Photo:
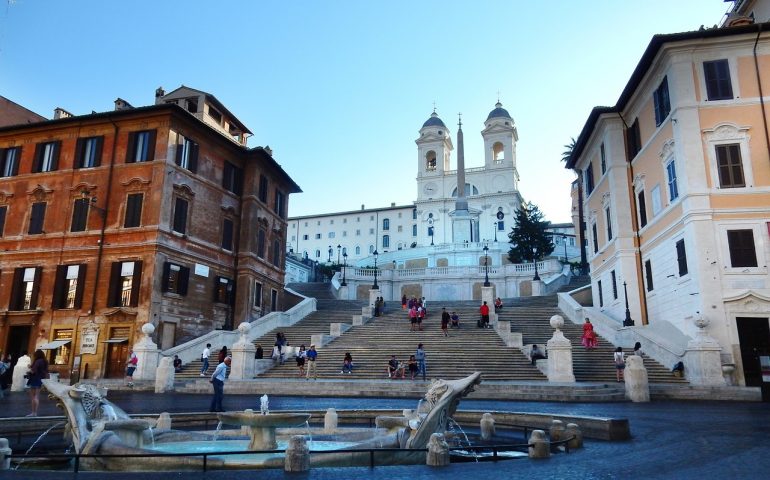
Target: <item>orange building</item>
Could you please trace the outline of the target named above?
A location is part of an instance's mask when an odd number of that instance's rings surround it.
[[[301,190],[273,158],[268,148],[246,148],[247,129],[211,95],[184,86],[167,95],[159,88],[155,105],[137,108],[118,98],[115,111],[73,117],[59,109],[56,120],[0,127],[0,347],[12,355],[42,347],[49,352],[52,369],[65,377],[72,371],[81,378],[122,377],[128,350],[145,322],[156,325],[156,344],[165,349],[219,327],[228,329],[282,307],[282,301],[288,196]]]

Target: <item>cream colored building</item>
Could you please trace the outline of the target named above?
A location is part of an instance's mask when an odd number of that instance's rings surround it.
[[[758,355],[770,355],[770,237],[770,24],[751,24],[742,19],[743,25],[654,36],[614,107],[596,107],[589,116],[566,166],[581,171],[588,260],[591,269],[593,308],[586,309],[620,324],[626,319],[624,283],[627,287],[629,311],[635,336],[666,359],[676,357],[704,333],[716,340],[727,383],[760,385],[761,377]],[[720,384],[715,372],[693,372],[712,378],[705,383]],[[699,333],[700,318],[710,323]]]

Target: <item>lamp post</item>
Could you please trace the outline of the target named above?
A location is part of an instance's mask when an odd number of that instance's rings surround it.
[[[564,260],[566,264],[568,262],[567,253],[567,244],[566,239],[567,241],[567,236],[566,234],[561,237],[563,237],[564,247]]]
[[[537,247],[533,247],[533,258],[535,270],[535,274],[533,280],[538,281],[540,280],[537,263],[538,263],[537,252]]]
[[[341,286],[345,286],[347,285],[346,280],[346,269],[347,263],[346,265],[347,256],[348,256],[346,252],[345,251],[342,255],[344,261],[343,270],[343,276]]]
[[[494,242],[497,242],[497,236],[498,226],[499,222],[495,221],[497,222],[494,222],[495,227],[494,228]]]
[[[484,287],[489,287],[490,285],[489,279],[488,276],[488,251],[489,249],[487,245],[485,244],[483,248],[485,256],[485,261],[484,265],[485,269],[485,276]]]
[[[338,255],[337,264],[339,267],[340,263],[340,258],[341,248],[342,248],[340,244],[337,245]]]
[[[331,245],[329,245],[328,250],[328,258],[327,262],[330,263],[332,258],[333,249]]]
[[[625,281],[623,283],[624,288],[625,306],[625,318],[623,322],[623,326],[634,326],[635,323],[631,317],[629,308],[627,292],[627,285]]]
[[[375,249],[373,253],[374,259],[374,282],[372,288],[374,290],[378,290],[379,288],[378,284],[377,283],[377,265],[378,251]]]

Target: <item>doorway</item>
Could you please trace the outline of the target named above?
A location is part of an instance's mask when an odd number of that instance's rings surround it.
[[[746,386],[757,386],[762,387],[764,401],[770,401],[770,384],[764,384],[762,380],[762,373],[760,363],[760,356],[770,355],[770,324],[767,318],[741,317],[737,317],[736,321],[740,346],[741,358]]]
[[[32,357],[32,352],[29,351],[29,345],[32,327],[28,325],[22,326],[10,326],[5,348],[3,351],[11,355],[13,360],[12,365],[14,365],[23,351],[25,351]]]
[[[118,342],[112,342],[107,344],[107,357],[105,378],[123,378],[125,375],[126,363],[128,355],[128,344],[126,340]]]

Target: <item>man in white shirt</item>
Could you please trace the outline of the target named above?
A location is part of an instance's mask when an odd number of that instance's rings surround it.
[[[209,361],[210,351],[211,343],[207,344],[203,351],[201,356],[203,363],[202,368],[200,374],[200,376],[205,376],[206,373],[209,367]]]
[[[211,377],[210,381],[213,385],[214,393],[210,408],[210,412],[223,412],[225,411],[222,406],[223,396],[223,389],[228,367],[230,366],[231,361],[231,357],[226,357],[223,362],[217,365]]]

